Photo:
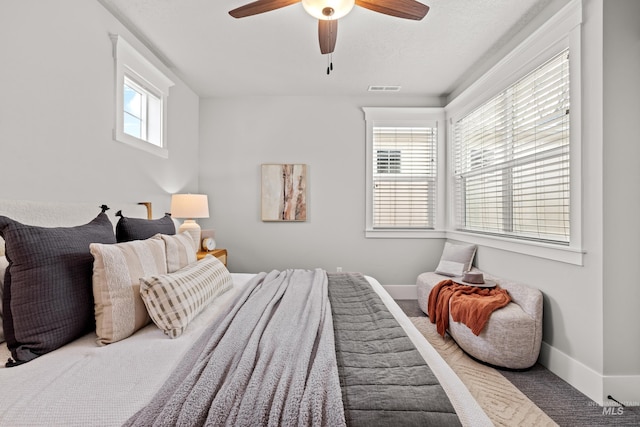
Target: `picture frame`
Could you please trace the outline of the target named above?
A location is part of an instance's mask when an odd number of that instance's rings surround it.
[[[261,219],[265,222],[278,222],[285,221],[302,222],[307,220],[307,164],[261,164]]]

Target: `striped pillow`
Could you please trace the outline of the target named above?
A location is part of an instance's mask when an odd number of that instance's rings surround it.
[[[190,264],[194,263],[197,259],[193,239],[187,231],[176,235],[156,234],[153,238],[161,238],[165,243],[166,247],[167,269],[167,273],[172,273]]]
[[[216,297],[232,287],[232,279],[230,273],[220,261],[211,255],[207,255],[201,260],[173,273],[162,275],[156,275],[140,279],[140,293],[153,322],[171,338],[177,338],[182,334],[189,323]]]
[[[89,248],[94,257],[93,278],[93,292],[95,303],[95,311],[97,342],[100,346],[118,341],[128,337],[136,331],[149,323],[150,319],[139,293],[139,278],[155,274],[165,274],[167,266],[164,241],[160,239],[148,239],[108,245],[92,243]]]

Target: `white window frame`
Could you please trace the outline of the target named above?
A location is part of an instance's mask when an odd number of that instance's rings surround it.
[[[582,9],[580,0],[573,0],[488,72],[445,107],[449,129],[448,140],[453,141],[452,124],[565,49],[569,47],[570,61],[570,91],[571,95],[570,136],[570,240],[568,245],[522,240],[499,236],[483,235],[455,230],[455,207],[452,143],[448,147],[448,196],[447,237],[453,239],[476,244],[568,263],[582,266],[584,252],[582,244],[581,125],[581,74],[580,70],[581,58],[581,35]]]
[[[445,238],[445,182],[443,178],[446,170],[444,157],[445,147],[445,116],[443,108],[407,108],[363,107],[366,125],[366,177],[365,200],[366,209],[365,220],[365,238]],[[373,127],[437,127],[438,131],[436,153],[437,157],[436,188],[436,209],[433,229],[405,229],[401,228],[379,229],[373,227],[373,177],[374,173],[373,132]]]
[[[163,158],[168,158],[169,153],[167,139],[167,108],[169,92],[169,88],[174,85],[173,81],[132,46],[121,36],[115,34],[109,34],[113,44],[113,53],[115,73],[115,101],[114,140],[154,154]],[[161,122],[155,126],[156,132],[143,132],[143,138],[138,138],[124,132],[124,92],[125,78],[129,79],[139,89],[143,91],[143,97],[154,97],[160,101],[158,111],[150,114],[147,107],[143,113],[145,124]],[[155,137],[149,141],[151,135]]]

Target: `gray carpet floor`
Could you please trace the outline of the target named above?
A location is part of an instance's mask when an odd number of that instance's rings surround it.
[[[611,401],[611,405],[616,405],[610,408],[601,407],[560,378],[541,365],[536,363],[532,368],[522,371],[515,371],[500,369],[498,371],[540,408],[561,427],[577,427],[640,426],[640,407],[618,407],[615,402]],[[395,300],[408,317],[427,317],[419,308],[416,300]]]

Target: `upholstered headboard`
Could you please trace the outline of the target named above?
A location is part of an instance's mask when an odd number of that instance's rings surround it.
[[[139,218],[151,218],[151,205],[147,203],[127,203],[102,201],[98,202],[49,202],[14,200],[0,200],[0,214],[25,224],[48,227],[70,227],[88,223],[100,213],[102,205],[107,205],[110,209],[106,212],[115,228],[118,219],[115,215],[120,209],[126,217]],[[0,256],[4,255],[4,241],[0,236]]]

